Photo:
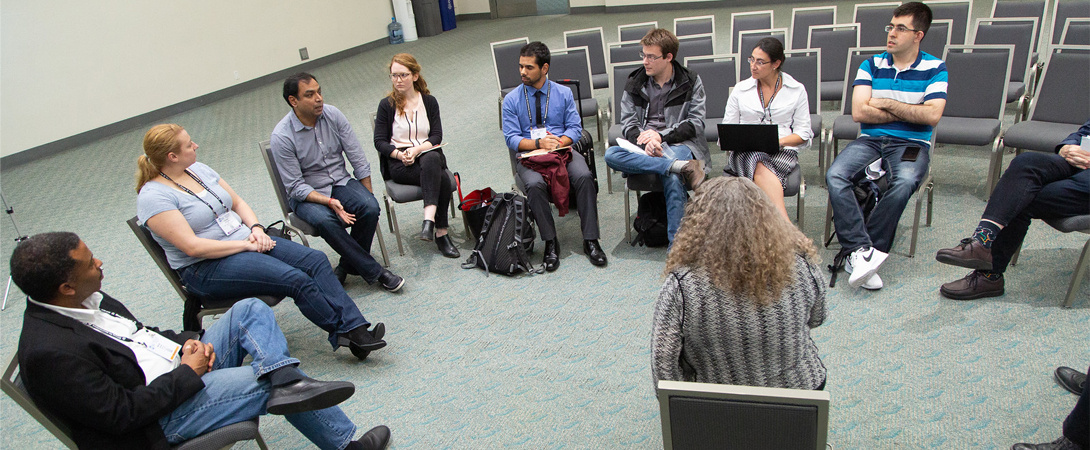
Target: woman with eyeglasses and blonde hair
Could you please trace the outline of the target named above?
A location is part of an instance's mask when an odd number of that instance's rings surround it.
[[[197,160],[197,146],[185,129],[174,123],[152,126],[143,139],[144,154],[138,156],[136,178],[138,224],[147,227],[166,255],[170,267],[176,271],[189,292],[201,299],[227,299],[267,295],[292,297],[303,315],[328,333],[332,348],[349,347],[354,356],[362,360],[372,351],[384,347],[384,325],[380,322],[369,332],[370,324],[339,283],[325,253],[287,240],[267,235],[252,209],[215,170]]]
[[[439,251],[444,257],[457,258],[461,255],[449,237],[448,207],[454,187],[446,174],[447,166],[443,148],[433,148],[442,144],[443,134],[438,102],[431,94],[421,73],[421,66],[412,55],[405,53],[395,54],[388,66],[393,90],[379,103],[374,128],[374,144],[380,155],[380,169],[384,178],[398,183],[420,186],[423,193],[424,218],[419,238],[426,241],[435,241]]]
[[[783,190],[786,185],[786,178],[798,165],[798,151],[809,145],[812,133],[807,93],[803,85],[782,70],[785,59],[783,43],[771,36],[760,40],[752,50],[748,59],[752,76],[736,84],[728,99],[722,124],[777,124],[779,140],[779,151],[771,153],[731,151],[727,167],[723,170],[728,174],[752,179],[769,197],[784,217],[788,217],[784,201]],[[730,143],[720,142],[721,148],[730,149]]]
[[[666,277],[655,306],[651,346],[653,379],[709,383],[803,389],[823,389],[827,374],[809,330],[822,324],[825,317],[825,284],[813,243],[778,213],[766,194],[748,179],[739,177],[718,177],[702,183],[687,206],[685,216],[666,261]]]

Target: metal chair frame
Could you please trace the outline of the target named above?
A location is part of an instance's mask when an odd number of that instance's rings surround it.
[[[622,37],[625,31],[633,29],[645,29],[649,30],[658,28],[658,21],[650,21],[646,22],[618,25],[617,29],[618,33],[618,42],[638,42],[641,38],[627,40]]]
[[[731,13],[731,35],[728,43],[728,47],[731,53],[739,54],[739,50],[737,48],[741,40],[734,37],[738,32],[747,30],[738,30],[737,23],[737,18],[751,16],[767,16],[769,19],[769,28],[774,27],[775,23],[773,10],[763,10],[759,11],[752,11]]]
[[[1023,76],[1022,80],[1025,85],[1025,94],[1017,100],[1016,108],[1021,111],[1024,106],[1033,96],[1036,90],[1040,75],[1040,70],[1044,62],[1032,63],[1034,52],[1032,46],[1026,54],[1026,59],[1024,63]],[[1037,18],[1029,17],[1025,18],[978,18],[974,23],[972,34],[973,38],[973,45],[989,45],[987,44],[976,44],[978,30],[981,24],[995,24],[1010,23],[1015,24],[1029,22],[1035,23],[1034,29],[1036,30],[1036,26]],[[1031,35],[1031,45],[1037,41],[1038,38],[1035,32]],[[1015,69],[1012,65],[1011,74],[1015,73]],[[1023,64],[1020,60],[1013,63]]]
[[[801,48],[794,48],[794,42],[796,31],[802,31],[806,37],[807,43],[809,40],[809,28],[813,26],[823,26],[821,25],[814,25],[808,26],[806,30],[796,30],[796,18],[799,12],[810,12],[831,11],[833,15],[833,19],[832,23],[823,25],[834,25],[837,21],[837,8],[836,4],[831,6],[803,7],[797,7],[792,9],[792,17],[789,29],[790,30],[789,43],[785,43],[785,48],[789,48],[793,50],[805,50]]]
[[[926,3],[934,9],[934,6],[939,5],[952,5],[965,4],[967,13],[964,33],[961,37],[961,44],[954,44],[953,37],[954,39],[953,29],[955,26],[951,18],[951,36],[947,43],[954,45],[964,45],[968,40],[970,35],[972,18],[973,4],[973,0],[939,0],[937,1],[930,1]],[[933,20],[943,20],[945,19],[935,18]]]
[[[696,16],[679,18],[675,18],[673,22],[674,34],[679,38],[683,36],[689,36],[689,34],[683,35],[678,32],[678,24],[684,22],[708,22],[711,26],[710,34],[714,37],[716,33],[715,28],[715,15],[706,15],[704,16]],[[704,33],[693,33],[696,34],[706,34]]]
[[[1066,42],[1068,35],[1069,29],[1075,25],[1080,24],[1090,25],[1090,18],[1067,18],[1064,25],[1060,40],[1060,45],[1078,45],[1076,44],[1069,44]]]

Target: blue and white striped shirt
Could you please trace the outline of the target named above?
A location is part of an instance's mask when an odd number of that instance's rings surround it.
[[[908,68],[902,71],[893,66],[893,57],[887,51],[864,61],[860,66],[853,86],[865,85],[872,87],[872,98],[886,98],[909,104],[920,104],[933,99],[947,99],[948,74],[944,61],[920,50],[916,61]],[[882,136],[890,136],[915,141],[929,147],[933,127],[925,124],[916,124],[900,121],[881,124],[860,124],[862,135],[875,137]]]

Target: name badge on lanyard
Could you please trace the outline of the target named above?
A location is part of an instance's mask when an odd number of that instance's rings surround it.
[[[530,102],[530,98],[528,94],[528,89],[524,84],[523,91],[526,103],[528,118],[531,125],[530,135],[530,139],[541,139],[546,137],[548,133],[545,124],[546,123],[549,110],[549,105],[551,98],[551,86],[547,80],[546,83],[549,87],[546,92],[544,110],[542,110],[543,116],[541,119],[541,126],[537,127],[533,126],[535,119],[531,111]],[[541,110],[541,105],[537,105],[539,110]]]
[[[228,211],[227,213],[216,216],[215,220],[225,235],[230,235],[242,228],[243,226],[241,219],[234,211]]]
[[[531,134],[530,139],[541,139],[546,137],[547,133],[547,129],[543,127],[541,128],[531,128]]]
[[[145,347],[153,353],[169,361],[173,362],[180,354],[181,345],[147,329],[142,329],[137,332],[138,340],[143,343]]]

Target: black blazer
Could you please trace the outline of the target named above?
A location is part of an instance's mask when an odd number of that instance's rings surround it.
[[[19,343],[19,362],[23,383],[37,406],[57,416],[72,429],[72,438],[81,449],[168,449],[169,445],[158,421],[202,389],[205,383],[188,365],[182,365],[147,384],[133,352],[129,348],[73,319],[28,302]],[[104,294],[101,308],[134,320],[132,314],[118,301]],[[192,332],[158,331],[164,336],[179,343],[198,336]]]
[[[374,145],[380,156],[380,169],[384,179],[390,179],[388,168],[391,154],[396,148],[390,143],[392,136],[392,128],[396,112],[396,108],[392,104],[389,97],[380,100],[376,116],[374,130]],[[434,145],[441,145],[443,136],[439,105],[434,96],[427,94],[422,94],[422,101],[424,105],[430,128],[427,141]]]

